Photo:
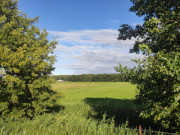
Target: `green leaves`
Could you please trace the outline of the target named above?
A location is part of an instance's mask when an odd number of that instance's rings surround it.
[[[136,67],[131,68],[123,67],[120,64],[116,69],[117,72],[126,73],[129,75],[129,79],[133,84],[137,84],[138,90],[139,88],[139,93],[136,98],[137,102],[141,103],[146,105],[146,109],[141,113],[141,117],[150,119],[162,127],[173,131],[180,132],[179,128],[180,126],[180,74],[180,23],[179,9],[180,7],[180,1],[174,0],[175,1],[162,0],[148,0],[144,1],[140,0],[131,0],[134,4],[129,10],[137,13],[136,14],[140,16],[144,16],[144,24],[133,29],[130,25],[121,25],[119,36],[118,39],[121,40],[131,39],[133,37],[138,38],[134,45],[133,49],[130,50],[131,54],[133,52],[139,53],[140,52],[146,56],[142,59],[136,60],[131,60],[138,64]]]
[[[0,3],[0,69],[4,71],[0,76],[0,116],[4,118],[12,117],[17,119],[24,116],[31,117],[49,111],[48,108],[53,106],[55,102],[55,93],[51,89],[52,80],[48,76],[54,68],[52,66],[55,61],[55,56],[49,56],[50,52],[51,54],[57,43],[56,41],[50,42],[47,39],[47,34],[46,30],[41,31],[39,28],[33,25],[37,20],[38,18],[31,19],[20,13],[17,9],[17,1],[11,0],[1,0]]]

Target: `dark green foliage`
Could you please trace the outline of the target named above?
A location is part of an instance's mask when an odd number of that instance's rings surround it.
[[[135,29],[128,25],[122,25],[119,31],[119,35],[118,39],[121,40],[131,39],[133,37],[138,38],[134,45],[134,48],[129,51],[132,52],[141,53],[147,56],[140,60],[132,60],[137,63],[137,66],[131,69],[126,67],[122,67],[122,64],[115,68],[118,72],[125,73],[129,74],[130,80],[133,84],[137,84],[139,90],[139,94],[136,99],[138,103],[144,104],[146,107],[146,109],[140,113],[143,118],[149,118],[153,121],[161,126],[166,129],[178,132],[180,132],[180,72],[180,1],[176,0],[171,1],[163,0],[131,0],[134,4],[129,10],[137,13],[136,14],[140,16],[144,16],[144,21],[145,21],[143,25],[137,25]]]
[[[52,76],[53,79],[58,80],[68,81],[77,82],[124,82],[128,81],[127,78],[128,80],[128,76],[124,74],[85,74],[83,75],[56,75]]]
[[[134,52],[139,53],[139,45],[144,44],[145,44],[155,53],[160,52],[158,51],[166,50],[166,52],[177,51],[175,52],[179,51],[180,47],[180,36],[179,32],[180,22],[180,1],[176,0],[168,1],[170,0],[146,0],[148,1],[140,0],[131,0],[134,4],[130,9],[130,11],[136,12],[136,14],[140,16],[144,16],[145,21],[143,25],[138,25],[134,28],[132,27],[127,24],[123,24],[119,30],[119,33],[118,40],[122,40],[131,39],[132,37],[137,38],[137,40],[134,45],[133,49],[130,50],[130,52]]]
[[[132,1],[133,5],[130,9],[131,12],[135,12],[136,14],[136,15],[140,16],[144,16],[144,20],[146,21],[152,18],[152,17],[161,18],[162,14],[165,14],[167,12],[176,12],[178,16],[180,1],[178,0],[129,0]]]
[[[17,5],[17,1],[11,0],[1,0],[0,3],[0,69],[2,72],[0,76],[0,116],[4,118],[12,117],[16,119],[24,116],[31,117],[37,114],[41,114],[48,111],[48,107],[49,108],[54,106],[55,98],[54,99],[55,93],[51,89],[52,79],[49,78],[49,75],[54,68],[52,66],[55,60],[55,56],[51,56],[48,54],[52,53],[54,48],[57,43],[54,41],[49,43],[47,39],[47,34],[46,30],[41,31],[39,28],[34,26],[34,24],[38,18],[32,19],[23,14],[18,11]]]

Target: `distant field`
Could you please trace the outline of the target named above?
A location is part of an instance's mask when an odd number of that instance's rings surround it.
[[[54,90],[58,92],[62,92],[65,97],[65,98],[61,100],[61,103],[64,104],[75,104],[81,102],[83,99],[88,98],[105,98],[124,99],[134,99],[136,94],[136,86],[126,82],[57,82],[52,86]]]
[[[18,121],[9,120],[8,122],[0,119],[0,134],[29,134],[34,134],[45,135],[43,134],[52,135],[89,135],[122,135],[126,134],[137,135],[140,133],[135,129],[141,124],[143,128],[147,128],[151,125],[152,126],[150,122],[143,120],[139,118],[139,114],[143,107],[138,105],[134,104],[133,99],[135,99],[136,92],[136,86],[126,82],[57,82],[51,86],[57,93],[65,95],[63,99],[58,99],[57,102],[58,104],[53,113],[48,113],[41,116],[36,117],[31,120],[24,118]],[[146,132],[142,133],[145,135]]]
[[[143,109],[143,106],[135,104],[134,101],[135,97],[137,94],[137,89],[136,85],[133,85],[127,82],[57,82],[52,86],[53,90],[54,90],[60,93],[63,93],[64,97],[63,99],[60,99],[59,104],[65,106],[67,112],[68,109],[70,110],[68,112],[75,112],[79,109],[76,108],[77,106],[81,108],[85,107],[87,109],[83,110],[86,115],[86,117],[91,118],[98,120],[104,119],[103,118],[103,116],[105,113],[107,118],[114,119],[117,126],[124,124],[128,121],[128,127],[131,127],[136,128],[140,125],[147,129],[150,127],[155,130],[159,130],[156,126],[148,120],[144,120],[138,116]]]

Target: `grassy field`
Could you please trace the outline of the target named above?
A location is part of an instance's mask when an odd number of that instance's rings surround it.
[[[85,110],[85,112],[88,116],[85,117],[96,119],[99,120],[103,119],[104,114],[106,114],[106,118],[114,119],[116,125],[118,126],[124,124],[128,122],[128,127],[135,128],[136,128],[140,125],[144,126],[144,128],[149,128],[150,122],[151,121],[144,120],[140,118],[139,117],[140,112],[143,108],[142,106],[134,104],[135,95],[137,94],[137,90],[136,86],[131,84],[127,82],[72,82],[58,83],[58,82],[53,85],[53,89],[56,91],[64,94],[64,98],[59,101],[59,105],[60,104],[67,108],[67,107],[72,109],[74,108],[75,109],[69,112],[75,112],[76,110],[74,107],[77,105],[81,106],[85,106],[89,109]]]
[[[64,94],[65,98],[62,100],[60,101],[64,104],[76,104],[82,102],[82,100],[86,99],[87,98],[104,98],[123,99],[133,99],[135,98],[136,90],[136,86],[126,82],[66,82],[64,83],[56,83],[53,85],[53,89],[58,92],[62,92]]]
[[[139,133],[137,127],[141,124],[143,128],[148,128],[150,124],[149,121],[139,118],[139,114],[143,107],[134,104],[133,100],[136,94],[136,86],[125,82],[80,82],[57,82],[52,86],[54,90],[61,94],[65,95],[63,99],[58,99],[57,102],[59,106],[56,107],[54,112],[50,114],[45,114],[41,116],[36,117],[31,120],[25,118],[18,121],[8,120],[10,121],[5,121],[0,119],[0,134],[4,135],[8,134],[12,135],[16,134],[45,135],[45,134],[50,135],[125,135],[138,135]],[[152,134],[148,132],[146,132],[142,134]]]

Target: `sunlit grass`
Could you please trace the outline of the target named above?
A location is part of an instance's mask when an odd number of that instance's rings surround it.
[[[142,120],[139,117],[139,110],[141,110],[142,106],[135,105],[133,102],[136,94],[136,86],[129,83],[121,82],[72,82],[62,82],[64,83],[56,82],[52,87],[57,93],[62,94],[63,92],[64,98],[62,99],[57,99],[57,102],[61,110],[56,110],[55,112],[42,115],[36,117],[31,120],[26,118],[21,119],[18,121],[11,120],[7,121],[0,119],[0,135],[15,135],[13,134],[28,135],[126,135],[138,135],[139,133],[137,128],[138,124],[144,124]],[[146,135],[146,132],[142,133]]]
[[[61,100],[61,103],[64,104],[74,104],[79,103],[86,98],[90,97],[95,98],[106,98],[125,99],[134,99],[137,91],[136,90],[136,86],[126,82],[66,82],[60,83],[62,82],[57,82],[52,86],[54,90],[58,92],[62,92],[64,94],[65,98]]]
[[[108,119],[109,118],[114,118],[115,122],[116,125],[120,125],[126,123],[126,121],[129,121],[129,126],[134,127],[138,127],[138,124],[145,124],[139,116],[140,111],[142,110],[142,106],[136,105],[133,102],[137,93],[136,85],[133,85],[129,83],[125,82],[58,82],[53,85],[53,89],[58,92],[63,92],[65,97],[64,99],[60,100],[60,103],[66,107],[69,106],[70,108],[74,108],[74,106],[78,104],[81,106],[84,104],[89,106],[89,109],[85,112],[89,115],[85,117],[88,117],[93,118],[98,120],[102,119],[104,114],[106,114]],[[68,111],[71,112],[73,111]]]

